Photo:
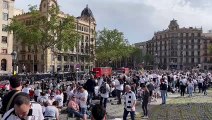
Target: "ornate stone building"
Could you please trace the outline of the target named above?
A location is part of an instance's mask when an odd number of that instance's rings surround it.
[[[96,41],[95,37],[96,29],[96,22],[92,12],[88,6],[81,12],[81,16],[75,18],[76,26],[76,30],[79,34],[80,35],[80,39],[77,45],[73,49],[66,52],[62,50],[57,50],[57,54],[50,49],[44,52],[47,53],[43,55],[41,49],[40,51],[39,46],[34,46],[30,47],[15,41],[18,44],[14,44],[14,48],[18,53],[18,58],[19,73],[24,71],[29,72],[66,72],[70,71],[72,72],[76,70],[77,67],[81,71],[88,70],[92,69],[95,63],[94,64],[95,52],[95,47]],[[50,7],[51,6],[58,6],[57,0],[41,0],[40,7],[40,12],[45,13]],[[16,18],[22,21],[26,24],[31,24],[31,19],[28,13],[26,13],[16,16]],[[63,12],[60,12],[59,16],[63,18],[64,16],[64,18],[68,16],[68,14],[64,14]],[[45,63],[44,67],[43,65],[43,60]],[[47,71],[44,70],[46,69]]]
[[[153,38],[146,43],[147,45],[147,53],[151,54],[154,58],[154,66],[156,66],[162,69],[186,69],[193,68],[199,65],[204,62],[202,58],[203,54],[203,49],[205,49],[205,47],[203,44],[206,38],[203,35],[202,28],[195,28],[191,27],[187,28],[183,27],[184,28],[180,28],[177,22],[177,20],[171,20],[167,30],[160,31],[155,33]]]
[[[0,14],[1,12],[0,19],[0,51],[0,73],[11,73],[12,71],[12,56],[11,56],[13,45],[13,35],[7,32],[6,30],[6,26],[9,25],[10,21],[10,17],[11,18],[13,17],[14,9],[14,0],[1,0],[0,3]]]

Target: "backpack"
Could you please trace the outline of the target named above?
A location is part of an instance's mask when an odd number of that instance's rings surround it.
[[[99,91],[100,91],[101,94],[105,94],[107,92],[106,83],[102,83],[102,84]]]

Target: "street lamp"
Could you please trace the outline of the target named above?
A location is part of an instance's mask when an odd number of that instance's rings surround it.
[[[11,52],[13,63],[13,67],[12,74],[15,75],[16,67],[16,65],[17,53],[14,49],[12,53]]]
[[[76,68],[76,82],[78,82],[78,76],[79,68]]]
[[[155,59],[156,71],[158,68],[157,63],[157,59],[158,55],[159,54],[155,53]]]
[[[34,73],[34,66],[35,62],[34,64],[35,60],[35,50],[32,50],[33,54],[33,75]]]

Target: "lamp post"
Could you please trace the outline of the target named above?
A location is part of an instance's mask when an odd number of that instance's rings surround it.
[[[12,57],[13,67],[12,74],[15,75],[16,67],[16,65],[17,53],[14,49],[12,53],[11,52]]]
[[[78,82],[78,76],[79,68],[76,68],[76,82]]]
[[[35,50],[32,50],[33,54],[33,69],[32,73],[34,74],[34,68],[35,56]]]
[[[155,66],[156,70],[158,69],[157,62],[158,64],[157,59],[158,55],[159,54],[155,53]]]

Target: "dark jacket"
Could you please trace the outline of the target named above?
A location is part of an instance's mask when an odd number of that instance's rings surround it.
[[[167,90],[168,89],[166,84],[165,83],[161,83],[160,86],[160,90]]]
[[[94,89],[96,85],[95,81],[91,79],[88,79],[86,83],[85,84],[85,89],[89,92],[90,92],[94,93]]]
[[[2,102],[2,109],[1,107],[0,113],[3,114],[7,112],[6,110],[8,103],[12,97],[16,92],[19,92],[17,90],[13,90],[11,91],[3,97]],[[13,99],[9,108],[9,110],[14,107],[14,100],[18,95],[19,93],[15,95],[14,99]]]
[[[149,91],[144,91],[143,94],[143,102],[148,102],[149,101],[149,97],[150,95]]]

